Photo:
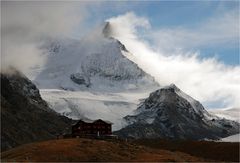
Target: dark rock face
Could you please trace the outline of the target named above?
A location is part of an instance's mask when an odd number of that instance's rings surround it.
[[[106,22],[104,27],[102,31],[103,36],[106,38],[113,39],[111,40],[116,40],[118,45],[120,49],[126,52],[130,52],[126,49],[125,45],[123,45],[120,41],[116,39],[111,36],[113,32],[113,30],[111,26],[110,22]]]
[[[89,77],[83,74],[77,73],[73,74],[71,74],[70,77],[71,80],[77,84],[81,85],[85,85],[87,87],[91,86],[90,85],[90,81]]]
[[[45,101],[40,97],[39,91],[33,83],[22,74],[16,70],[12,70],[10,74],[1,74],[1,150],[6,150],[22,144],[43,140],[49,139],[56,138],[57,135],[62,134],[69,131],[71,127],[72,120],[65,117],[59,115],[50,109]]]
[[[145,138],[159,138],[182,139],[191,139],[195,140],[208,139],[216,139],[239,133],[240,124],[236,122],[224,119],[214,116],[209,114],[200,103],[184,93],[174,85],[170,85],[170,86],[163,88],[152,93],[150,95],[138,108],[135,115],[128,116],[124,117],[125,121],[130,125],[120,130],[115,133],[122,137]]]
[[[119,47],[122,51],[129,52],[126,48],[124,44],[122,44],[119,40],[115,39]]]
[[[106,22],[106,23],[102,31],[102,34],[105,35],[103,36],[107,38],[111,37],[112,32],[112,28],[111,27],[110,22]]]

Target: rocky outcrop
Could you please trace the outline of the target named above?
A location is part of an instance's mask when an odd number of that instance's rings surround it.
[[[150,95],[138,108],[135,113],[135,115],[130,115],[123,118],[127,122],[128,126],[116,132],[120,136],[124,137],[143,138],[159,138],[182,139],[192,139],[196,140],[209,139],[217,139],[238,133],[240,126],[238,122],[220,118],[212,115],[208,113],[200,103],[183,92],[173,84],[172,85],[162,88],[150,94]]]
[[[87,87],[91,86],[90,85],[90,81],[89,77],[83,74],[79,73],[74,73],[76,74],[71,74],[70,79],[71,77],[71,80],[77,84],[81,85],[85,85]]]
[[[16,70],[12,69],[10,74],[5,74],[1,73],[1,150],[6,150],[22,144],[43,140],[55,138],[59,135],[69,131],[71,127],[72,120],[69,119],[63,116],[58,115],[58,114],[48,107],[47,103],[40,97],[39,91],[33,83],[22,74]]]

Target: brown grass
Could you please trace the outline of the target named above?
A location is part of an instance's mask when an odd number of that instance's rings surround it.
[[[207,160],[198,157],[192,156],[188,154],[181,152],[172,152],[167,150],[159,149],[153,149],[139,145],[123,142],[113,142],[101,140],[85,139],[62,139],[58,140],[53,140],[42,142],[35,143],[24,145],[2,153],[1,156],[1,160],[5,162],[6,161],[17,162],[21,161],[36,162],[68,162],[72,161],[76,162],[83,161],[93,161],[91,162],[104,161],[124,162],[133,161],[144,161],[148,162],[159,161],[163,162],[166,161],[205,161]]]
[[[240,143],[219,142],[201,141],[183,141],[185,140],[179,141],[168,140],[158,139],[144,139],[140,140],[133,141],[133,144],[134,143],[148,147],[159,149],[169,150],[173,152],[178,151],[190,154],[190,155],[207,159],[217,161],[222,161],[239,162],[239,151]]]

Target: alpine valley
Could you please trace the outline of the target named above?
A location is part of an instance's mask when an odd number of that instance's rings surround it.
[[[70,119],[77,120],[82,118],[97,119],[103,119],[113,122],[113,127],[114,133],[120,137],[140,138],[154,138],[187,139],[199,140],[210,139],[218,139],[239,133],[240,124],[233,120],[228,120],[217,116],[207,111],[200,102],[181,91],[178,87],[173,84],[166,86],[162,86],[149,74],[145,72],[131,59],[134,52],[130,52],[122,43],[111,35],[112,29],[111,25],[108,21],[101,31],[97,31],[81,40],[67,39],[50,39],[44,43],[41,47],[44,56],[47,60],[46,64],[42,66],[34,67],[29,74],[25,75],[31,79],[29,81],[24,75],[18,75],[14,77],[1,75],[1,81],[14,88],[14,84],[21,88],[21,92],[27,92],[26,95],[21,94],[21,96],[28,96],[29,101],[29,105],[37,105],[37,108],[42,108],[40,112],[41,117],[48,113],[53,122],[51,127],[43,126],[48,129],[45,138],[50,138],[58,132],[60,124],[64,128],[72,122]],[[6,106],[10,103],[13,97],[8,100],[6,96],[1,94],[1,98]],[[30,135],[30,139],[25,142],[42,139],[35,135]],[[3,135],[7,139],[10,130]],[[16,80],[21,80],[21,82],[13,82]],[[60,119],[64,120],[60,123],[58,123]],[[30,118],[31,123],[34,120]],[[12,146],[6,143],[6,146]]]

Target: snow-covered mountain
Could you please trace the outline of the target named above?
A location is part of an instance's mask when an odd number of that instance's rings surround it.
[[[172,85],[164,87],[150,94],[150,96],[142,102],[135,112],[135,114],[124,117],[125,120],[128,125],[124,128],[115,133],[123,137],[146,138],[157,138],[192,139],[216,139],[224,137],[238,133],[239,131],[240,124],[234,121],[223,119],[213,115],[209,114],[200,103],[183,92],[173,84]]]
[[[240,122],[240,108],[231,108],[229,109],[209,109],[209,112],[217,116],[228,119],[233,120],[239,122]]]
[[[143,106],[136,111],[140,113],[136,119],[129,117],[128,121],[123,121],[122,118],[133,113],[142,99],[146,98],[152,92],[159,89],[159,85],[152,76],[143,71],[137,64],[131,61],[132,55],[120,41],[111,37],[112,28],[107,22],[102,31],[98,31],[88,35],[83,40],[64,39],[47,41],[42,47],[44,54],[47,59],[46,65],[34,69],[31,75],[34,82],[40,90],[41,95],[55,111],[61,114],[74,119],[86,118],[93,119],[103,119],[108,120],[114,123],[113,130],[119,130],[130,122],[135,121],[139,122],[146,121],[146,124],[151,124],[155,119],[153,112],[145,112]],[[173,100],[170,96],[166,96],[162,102],[170,104],[179,107],[192,106],[192,110],[188,112],[181,111],[182,116],[190,116],[190,121],[197,125],[195,121],[200,117],[211,117],[211,115],[203,108],[201,104],[190,97],[173,86],[168,87],[177,91],[178,96],[184,99],[183,104]]]
[[[34,69],[31,75],[34,76],[34,82],[40,90],[42,96],[50,105],[54,110],[71,118],[78,119],[84,117],[92,119],[97,119],[101,118],[114,122],[113,129],[118,129],[122,127],[121,119],[132,112],[137,106],[139,100],[148,96],[148,94],[159,87],[158,83],[154,79],[153,77],[146,73],[133,62],[127,58],[131,54],[122,43],[117,40],[108,36],[106,33],[108,32],[108,22],[102,32],[91,35],[87,35],[84,39],[80,40],[65,39],[49,41],[42,48],[47,59],[46,65]]]
[[[142,88],[156,87],[157,85],[153,77],[146,73],[124,55],[127,53],[130,55],[124,45],[117,40],[113,38],[104,37],[103,35],[98,35],[96,36],[89,36],[82,40],[69,40],[71,39],[57,41],[49,43],[44,47],[46,50],[45,54],[47,57],[47,63],[38,75],[36,76],[35,81],[39,88],[58,89],[62,89],[74,91],[81,90],[107,92],[118,92],[124,90],[138,90]],[[93,39],[92,37],[98,37]]]

